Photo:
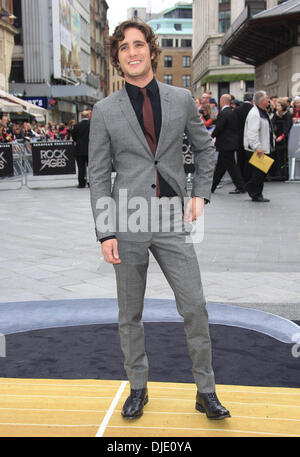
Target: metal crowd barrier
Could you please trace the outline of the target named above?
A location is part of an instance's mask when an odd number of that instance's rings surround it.
[[[16,142],[11,143],[12,154],[13,166],[13,175],[8,177],[0,177],[0,190],[16,190],[21,189],[24,184],[24,178],[25,172],[23,158],[24,149],[24,145]],[[3,163],[6,163],[5,159]]]
[[[25,186],[30,189],[51,188],[60,187],[74,187],[77,183],[77,169],[72,149],[73,143],[69,141],[39,142],[20,142],[16,141],[6,145],[0,144],[0,160],[1,158],[1,148],[11,148],[13,160],[13,165],[10,176],[0,177],[0,190],[14,190],[19,189]],[[37,153],[33,158],[33,149],[37,149],[41,152],[40,157],[40,170],[37,161]],[[55,166],[59,166],[66,165],[66,174],[59,173],[59,168],[55,170]],[[2,162],[4,166],[7,165],[8,157],[4,156]]]
[[[0,190],[12,190],[19,189],[25,186],[30,189],[73,187],[77,185],[77,168],[72,149],[73,145],[73,141],[28,142],[20,141],[10,143],[13,154],[13,176],[9,177],[0,178]],[[183,157],[184,167],[186,174],[186,185],[188,193],[192,190],[193,177],[194,171],[194,157],[185,135],[183,141]],[[68,165],[68,174],[56,174],[60,165]],[[115,179],[116,173],[112,172],[112,186]]]
[[[290,132],[289,137],[288,151],[289,161],[289,181],[300,181],[300,123],[297,124],[294,124]]]
[[[20,142],[16,141],[7,145],[0,144],[0,190],[10,190],[19,189],[25,186],[30,189],[50,188],[61,187],[73,187],[77,185],[77,168],[74,157],[74,145],[72,141],[56,141],[46,142]],[[289,159],[290,181],[300,181],[300,124],[295,124],[292,128],[289,137],[288,153]],[[184,167],[186,175],[186,185],[188,193],[192,190],[194,170],[194,156],[186,135],[183,136],[183,147],[182,151]],[[8,156],[6,155],[9,148],[11,148],[10,158],[12,157],[10,165],[10,175],[7,177],[2,177],[1,168]],[[112,185],[115,178],[115,173],[112,173]],[[232,180],[228,175],[228,181]]]

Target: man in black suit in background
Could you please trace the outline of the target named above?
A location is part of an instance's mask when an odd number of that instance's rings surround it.
[[[231,96],[225,93],[220,100],[220,105],[221,109],[216,122],[216,127],[211,136],[216,139],[216,148],[219,153],[217,164],[215,169],[212,187],[212,191],[213,193],[227,170],[229,173],[236,188],[236,190],[229,193],[236,194],[245,193],[243,178],[235,160],[235,151],[237,151],[239,142],[239,134],[236,116],[230,105],[231,101]]]
[[[251,177],[251,171],[247,159],[248,155],[244,149],[244,131],[246,119],[249,112],[253,107],[253,94],[247,92],[244,97],[244,102],[237,108],[235,112],[237,116],[238,127],[239,133],[239,146],[237,152],[237,163],[240,169],[244,182],[248,182]]]
[[[81,114],[81,121],[74,126],[72,133],[72,137],[76,144],[75,147],[75,156],[78,168],[78,188],[85,188],[87,183],[86,176],[87,176],[88,156],[89,137],[90,129],[90,125],[89,112],[84,110]]]

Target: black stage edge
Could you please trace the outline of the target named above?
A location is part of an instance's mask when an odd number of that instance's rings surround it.
[[[127,379],[123,366],[123,357],[121,353],[117,323],[107,325],[92,325],[38,330],[15,334],[6,336],[6,358],[0,358],[0,378],[86,379],[123,380]],[[293,345],[282,343],[266,335],[250,330],[219,325],[210,325],[213,350],[213,364],[217,384],[300,388],[300,379],[299,375],[300,359],[292,356]],[[146,346],[150,367],[149,382],[193,383],[192,367],[188,352],[182,323],[145,323]]]

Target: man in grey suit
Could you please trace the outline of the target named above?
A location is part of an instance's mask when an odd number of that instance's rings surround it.
[[[206,305],[201,282],[199,267],[193,244],[185,242],[189,237],[187,225],[201,216],[205,203],[209,202],[211,185],[215,162],[215,147],[202,121],[189,91],[165,85],[156,81],[154,76],[160,51],[153,30],[146,24],[128,20],[117,27],[111,41],[111,53],[112,63],[125,80],[125,87],[95,105],[91,123],[89,151],[89,172],[92,208],[96,226],[97,238],[101,241],[103,254],[106,261],[114,265],[117,281],[120,341],[125,360],[125,369],[132,388],[122,410],[122,416],[126,419],[135,419],[141,416],[148,399],[148,363],[145,347],[142,315],[150,251],[156,259],[174,292],[178,311],[183,318],[189,352],[193,363],[193,375],[197,386],[196,409],[206,414],[209,419],[222,419],[231,415],[220,403],[215,392],[215,381],[211,361],[211,346]],[[185,188],[185,177],[182,154],[183,133],[187,134],[195,155],[195,175],[192,196],[189,200]],[[169,202],[175,203],[167,212],[170,228],[166,229],[163,219]],[[111,190],[111,175],[112,165],[117,174]],[[163,216],[152,209],[164,204]],[[188,202],[183,210],[183,203],[187,198]]]

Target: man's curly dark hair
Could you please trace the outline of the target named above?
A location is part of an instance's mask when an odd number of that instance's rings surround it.
[[[159,57],[161,53],[161,50],[157,42],[157,38],[154,33],[151,27],[147,24],[143,22],[139,22],[131,20],[127,20],[117,26],[111,38],[110,36],[110,53],[112,66],[116,68],[119,75],[123,77],[125,76],[120,66],[118,57],[119,47],[119,42],[123,41],[125,37],[124,32],[129,28],[136,28],[142,32],[149,46],[150,50],[150,55],[154,56],[152,60],[152,67],[154,74],[156,71]]]

